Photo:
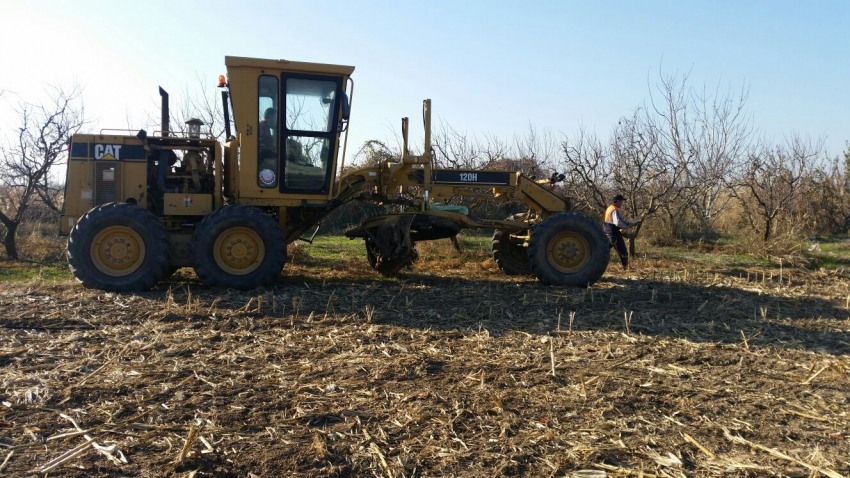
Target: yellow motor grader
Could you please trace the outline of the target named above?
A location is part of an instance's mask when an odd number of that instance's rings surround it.
[[[314,234],[323,218],[340,205],[357,200],[393,206],[395,212],[376,215],[346,233],[347,237],[364,239],[369,264],[382,275],[394,275],[417,258],[416,242],[453,237],[464,228],[493,228],[492,255],[499,268],[507,274],[532,274],[545,284],[586,286],[601,278],[609,261],[609,246],[598,224],[589,217],[570,211],[568,201],[554,192],[549,181],[535,181],[515,171],[432,169],[431,100],[423,101],[424,153],[412,155],[408,148],[408,118],[402,118],[402,153],[396,160],[338,175],[343,168],[353,87],[351,66],[227,56],[227,77],[219,77],[226,127],[224,144],[201,133],[203,122],[188,120],[184,132],[169,128],[168,94],[160,88],[162,99],[161,132],[104,130],[99,134],[77,134],[72,137],[60,231],[68,236],[67,256],[72,273],[86,287],[115,291],[147,290],[179,268],[192,267],[201,281],[209,286],[250,289],[275,283],[287,259],[287,244]],[[498,201],[521,201],[528,205],[528,213],[503,220],[475,219],[464,208],[447,206],[441,200],[465,195]]]

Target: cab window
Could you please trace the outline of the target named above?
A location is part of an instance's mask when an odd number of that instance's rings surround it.
[[[324,186],[330,160],[330,142],[329,138],[289,135],[286,140],[287,172],[284,185],[287,189],[304,190],[320,190]]]
[[[259,76],[258,85],[258,132],[257,136],[258,145],[257,149],[258,153],[258,186],[266,188],[270,188],[278,186],[279,160],[279,151],[280,135],[278,126],[279,98],[279,81],[276,76]]]
[[[317,132],[330,132],[333,125],[332,121],[333,117],[332,111],[335,103],[336,89],[336,82],[289,78],[286,82],[286,127],[290,130]]]

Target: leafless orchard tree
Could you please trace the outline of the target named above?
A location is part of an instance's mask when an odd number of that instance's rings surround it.
[[[172,128],[176,127],[182,129],[186,121],[195,118],[204,122],[203,128],[210,137],[220,140],[224,140],[225,129],[220,90],[214,87],[213,83],[197,73],[194,88],[188,85],[184,88],[182,96],[177,102],[177,108],[171,110],[172,118]]]
[[[657,131],[660,149],[666,157],[665,163],[684,170],[675,200],[665,201],[662,206],[672,227],[677,230],[688,212],[695,218],[703,235],[712,232],[714,223],[719,214],[728,207],[731,197],[726,191],[727,180],[749,145],[753,131],[751,119],[744,113],[749,91],[744,87],[734,95],[730,89],[723,93],[718,86],[712,93],[703,87],[702,91],[694,91],[688,87],[689,74],[661,75],[654,92],[650,88],[650,99],[655,115],[649,117],[652,129]]]
[[[563,163],[569,184],[576,195],[579,209],[603,212],[615,192],[627,196],[626,216],[630,218],[645,217],[654,214],[666,204],[676,199],[686,166],[664,150],[661,136],[651,112],[639,107],[631,117],[621,119],[612,132],[612,136],[606,144],[583,129],[572,142],[568,138],[562,143]],[[639,223],[629,239],[629,253],[635,255],[634,241],[639,235],[643,223]]]
[[[508,151],[500,141],[493,144],[494,150],[487,148],[483,149],[475,137],[455,129],[441,119],[438,126],[433,130],[431,140],[435,155],[433,162],[434,168],[459,169],[473,169],[486,167],[490,161],[496,161]]]
[[[347,167],[348,170],[351,170],[363,167],[376,167],[383,161],[396,161],[400,156],[400,151],[395,151],[383,142],[378,140],[367,140],[361,147],[355,155],[352,164]]]
[[[548,130],[540,132],[532,125],[528,124],[525,136],[514,136],[514,155],[518,164],[508,169],[521,171],[525,175],[534,179],[547,179],[554,170],[558,158],[559,148],[558,142]]]
[[[493,136],[487,136],[483,144],[474,136],[457,130],[441,119],[438,126],[432,130],[431,142],[434,152],[433,167],[443,169],[495,169],[499,167],[510,153],[510,148],[505,142]],[[472,210],[476,210],[478,215],[485,216],[493,213],[496,208],[487,201],[480,201],[473,198],[456,196],[446,200],[447,203],[465,206]]]
[[[484,135],[483,139],[458,131],[442,120],[432,134],[432,146],[435,151],[434,167],[442,168],[520,171],[527,176],[542,179],[551,173],[558,149],[557,143],[548,131],[538,132],[534,125],[529,125],[525,134],[515,136],[512,141],[506,141],[491,134]]]
[[[0,204],[0,221],[6,229],[3,241],[7,256],[12,259],[19,259],[15,239],[18,228],[34,200],[39,199],[53,211],[58,212],[61,206],[58,202],[59,187],[51,183],[51,171],[66,158],[71,136],[85,124],[84,109],[81,98],[82,90],[78,85],[66,90],[60,87],[50,87],[50,101],[36,105],[24,102],[20,103],[16,110],[20,121],[18,128],[6,138],[0,149],[0,180],[8,192]]]
[[[786,138],[785,144],[773,146],[760,145],[753,149],[740,169],[730,190],[742,207],[746,221],[761,237],[762,241],[766,244],[774,234],[777,221],[784,212],[791,210],[803,191],[816,160],[821,153],[822,146],[797,135]]]
[[[819,162],[807,180],[801,195],[800,205],[797,210],[801,217],[801,222],[806,228],[807,233],[824,234],[846,234],[850,228],[850,185],[848,185],[848,173],[850,173],[850,147],[843,152],[844,160],[840,161],[838,157],[824,163]]]
[[[220,91],[209,79],[200,74],[196,74],[196,83],[192,85],[185,85],[182,92],[179,96],[170,93],[169,118],[169,127],[171,131],[184,131],[186,121],[194,118],[203,121],[202,132],[220,141],[224,140],[225,129],[223,112]],[[158,131],[161,127],[161,113],[158,106],[155,114],[148,111],[142,127]],[[141,126],[127,117],[127,129],[134,130]]]
[[[595,133],[589,132],[585,127],[581,127],[573,140],[566,136],[561,145],[562,153],[561,167],[565,171],[567,186],[576,208],[589,213],[596,212],[601,215],[609,203],[613,194],[615,161],[609,147],[604,144]]]
[[[747,96],[745,87],[737,94],[722,90],[694,92],[688,85],[689,74],[660,74],[657,83],[650,87],[650,98],[648,107],[636,109],[631,117],[621,119],[615,127],[609,140],[604,142],[582,129],[574,139],[567,138],[562,144],[563,162],[572,192],[580,209],[602,212],[615,192],[628,196],[626,217],[644,217],[663,213],[674,234],[678,234],[688,218],[694,218],[703,234],[710,231],[718,215],[728,207],[730,195],[725,190],[730,175],[749,144],[752,133],[751,122],[744,112]],[[634,231],[635,238],[639,235],[642,225],[637,225]],[[634,239],[629,244],[630,253],[634,253]]]
[[[683,191],[682,186],[688,166],[687,159],[671,153],[662,130],[657,122],[657,116],[645,109],[637,109],[632,118],[622,119],[615,129],[612,147],[614,158],[614,189],[626,195],[628,199],[626,203],[626,216],[632,218],[647,217],[655,214],[662,208],[677,201]],[[644,225],[640,221],[635,227],[629,240],[629,255],[635,255],[634,243]]]

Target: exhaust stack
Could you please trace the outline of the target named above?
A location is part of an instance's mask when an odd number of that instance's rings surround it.
[[[163,137],[169,136],[170,129],[169,120],[169,96],[167,92],[160,86],[159,91],[161,98],[161,132]]]

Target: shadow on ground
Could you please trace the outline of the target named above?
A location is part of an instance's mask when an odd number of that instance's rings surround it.
[[[835,298],[804,293],[798,288],[763,287],[760,283],[723,281],[711,283],[607,277],[590,289],[545,286],[530,278],[508,278],[493,273],[493,279],[449,277],[407,273],[396,279],[381,280],[332,278],[318,279],[301,275],[283,276],[274,287],[245,292],[210,289],[193,280],[173,281],[146,295],[164,301],[163,291],[171,289],[174,302],[186,302],[188,289],[196,300],[208,305],[219,299],[216,307],[243,310],[255,317],[315,316],[331,321],[334,315],[357,315],[373,323],[421,329],[450,330],[486,330],[494,336],[516,331],[532,334],[546,334],[556,331],[611,330],[671,337],[703,342],[738,343],[746,341],[748,346],[771,346],[809,350],[839,355],[850,353],[850,312]],[[261,312],[257,312],[256,297],[263,297]],[[196,319],[206,320],[203,314]]]

